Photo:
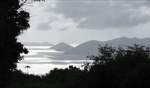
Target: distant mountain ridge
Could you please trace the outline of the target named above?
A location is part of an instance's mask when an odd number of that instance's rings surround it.
[[[31,42],[24,42],[22,43],[26,46],[53,46],[53,44],[46,42],[41,43]]]
[[[134,37],[134,38],[120,37],[122,38],[117,38],[112,40],[106,41],[103,43],[107,43],[112,45],[113,46],[125,45],[130,46],[128,45],[132,45],[136,43],[136,44],[149,46],[150,44],[150,38],[138,38]]]
[[[95,40],[91,40],[93,41],[89,41],[81,44],[74,48],[70,50],[65,52],[65,54],[78,55],[86,55],[87,56],[89,54],[93,54],[97,53],[97,49],[99,44],[100,44],[100,42]]]
[[[100,41],[92,40],[93,41],[88,41],[79,45],[76,47],[72,49],[65,52],[64,54],[77,55],[85,55],[85,56],[89,55],[98,54],[98,48],[100,44],[102,46],[106,44],[111,45],[115,47],[118,47],[119,45],[126,46],[130,46],[136,43],[136,44],[149,46],[150,44],[150,38],[145,38],[141,39],[137,38],[133,38],[121,37],[122,38],[117,38],[112,40],[106,41],[102,41],[104,42]]]
[[[57,51],[66,51],[74,48],[73,47],[73,46],[70,45],[63,42],[59,43],[51,47],[50,49],[53,49]]]

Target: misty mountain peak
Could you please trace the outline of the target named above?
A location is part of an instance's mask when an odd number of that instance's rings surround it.
[[[63,42],[62,42],[60,43],[59,43],[51,47],[50,49],[53,49],[57,51],[65,51],[69,50],[73,48],[72,46]]]

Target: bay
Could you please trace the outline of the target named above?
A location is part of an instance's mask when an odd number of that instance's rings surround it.
[[[46,75],[44,74],[49,73],[49,71],[55,68],[66,68],[70,65],[76,66],[77,67],[82,68],[81,66],[86,60],[86,56],[69,55],[62,54],[65,52],[63,51],[56,51],[49,48],[51,47],[47,46],[26,46],[24,47],[28,48],[29,52],[27,55],[24,55],[24,59],[20,61],[19,62],[17,65],[17,69],[18,69],[24,72],[25,73],[27,73],[27,68],[25,68],[25,66],[29,66],[32,67],[28,69],[28,74],[41,75]]]

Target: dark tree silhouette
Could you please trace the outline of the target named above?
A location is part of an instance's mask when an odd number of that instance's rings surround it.
[[[28,73],[28,69],[32,67],[28,66],[25,66],[25,67],[27,70],[27,75]]]
[[[9,84],[9,79],[10,81],[11,77],[12,70],[16,68],[16,63],[23,58],[22,57],[21,55],[20,57],[20,53],[28,53],[27,49],[19,42],[17,42],[17,36],[22,33],[22,32],[28,28],[29,28],[29,23],[28,25],[29,19],[29,13],[22,9],[21,8],[27,0],[0,0],[0,37],[1,35],[0,40],[0,88],[7,88]]]
[[[124,49],[123,47],[115,48],[111,46],[106,45],[106,46],[98,48],[99,52],[98,56],[93,55],[88,57],[93,60],[93,63],[89,71],[89,84],[90,82],[89,88],[141,88],[150,87],[150,83],[149,85],[150,79],[150,48],[145,46],[134,44],[136,45],[125,47]]]
[[[84,65],[86,69],[82,70],[79,68],[73,66],[69,66],[69,67],[64,69],[60,69],[56,68],[52,70],[47,74],[44,76],[37,76],[23,73],[20,71],[14,70],[13,73],[13,77],[12,84],[11,88],[149,88],[150,86],[150,49],[149,47],[137,45],[136,44],[133,46],[129,46],[125,48],[122,47],[116,48],[107,45],[103,47],[100,46],[98,49],[100,53],[96,56],[97,55],[91,56],[88,57],[94,61],[90,62],[86,62]]]

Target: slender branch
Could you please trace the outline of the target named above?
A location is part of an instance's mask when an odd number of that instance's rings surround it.
[[[27,1],[27,0],[22,1],[24,0],[21,1],[23,2],[19,5],[22,7]]]

